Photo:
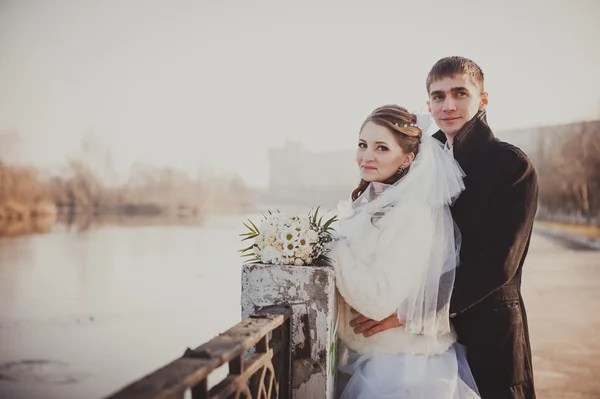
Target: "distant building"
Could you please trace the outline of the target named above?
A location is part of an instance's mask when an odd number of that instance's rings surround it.
[[[268,194],[271,200],[304,205],[315,205],[334,206],[339,200],[348,198],[352,190],[359,182],[359,171],[354,159],[355,155],[354,151],[311,152],[300,143],[287,141],[283,147],[269,148],[269,187]]]
[[[308,150],[300,143],[287,141],[282,147],[269,149],[269,188],[264,199],[273,203],[316,206],[320,205],[333,207],[341,199],[347,199],[360,180],[359,171],[355,161],[355,152],[350,150],[326,152],[313,152]],[[582,122],[560,125],[534,127],[499,131],[495,132],[496,136],[501,140],[515,145],[523,150],[536,163],[538,151],[543,147],[558,145],[559,139],[578,132],[583,128],[590,129],[600,132],[600,120],[588,122]]]

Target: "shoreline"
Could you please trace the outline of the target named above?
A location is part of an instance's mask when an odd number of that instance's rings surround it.
[[[570,244],[592,250],[600,250],[600,229],[592,226],[573,225],[569,224],[539,220],[534,223],[534,230],[540,234],[560,241],[564,241]]]

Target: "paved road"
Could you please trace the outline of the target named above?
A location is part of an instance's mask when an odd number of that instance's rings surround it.
[[[524,271],[523,294],[529,317],[538,399],[563,399],[600,398],[600,251],[589,250],[535,234]]]

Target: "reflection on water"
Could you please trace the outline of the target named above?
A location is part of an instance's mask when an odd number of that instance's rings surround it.
[[[204,222],[205,215],[166,216],[162,215],[130,215],[122,213],[110,214],[78,213],[60,213],[34,217],[26,217],[16,220],[9,220],[5,218],[0,218],[0,238],[5,237],[15,237],[25,235],[49,233],[53,230],[55,223],[60,223],[67,227],[69,231],[84,231],[93,228],[97,228],[108,225],[131,226],[199,226]]]
[[[32,234],[43,234],[51,231],[56,220],[55,214],[50,216],[38,217],[30,217],[17,220],[12,220],[0,219],[0,237],[13,237]]]
[[[100,223],[56,223],[48,234],[22,236],[0,239],[0,397],[17,399],[102,397],[167,362],[182,355],[186,347],[195,347],[239,321],[240,269],[241,261],[236,252],[240,247],[238,234],[245,215],[210,217],[202,224],[159,226],[148,220],[105,220]]]
[[[109,214],[73,213],[65,213],[58,216],[58,221],[67,227],[72,231],[84,231],[90,229],[95,229],[105,226],[130,226],[134,227],[149,226],[200,226],[204,221],[204,215],[198,216],[188,216],[182,217],[174,216],[168,217],[160,215],[143,215]]]

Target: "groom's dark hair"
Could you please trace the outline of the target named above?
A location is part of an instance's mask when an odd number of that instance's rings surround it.
[[[456,74],[463,75],[468,75],[471,81],[483,94],[484,90],[484,75],[482,70],[476,63],[469,59],[458,56],[452,56],[440,59],[431,69],[427,77],[426,86],[428,94],[431,84],[436,81],[447,77],[451,77]]]

